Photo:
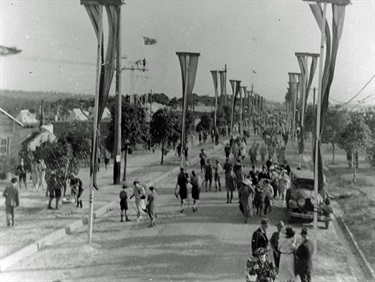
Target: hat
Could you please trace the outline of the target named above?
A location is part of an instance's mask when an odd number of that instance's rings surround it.
[[[290,238],[294,236],[295,235],[295,231],[290,227],[287,227],[286,230],[286,238]]]
[[[126,184],[125,182],[122,186],[123,190],[124,189],[128,188],[127,182]]]
[[[263,218],[265,219],[261,219],[261,224],[268,224],[268,222],[269,222],[267,218]]]
[[[307,228],[302,228],[301,231],[301,233],[299,234],[304,235],[308,235]]]
[[[139,185],[139,180],[135,180],[133,183],[134,185],[138,183]]]
[[[261,247],[257,249],[256,250],[254,253],[255,256],[259,256],[264,255],[268,253],[268,250],[262,247]]]
[[[202,153],[204,150],[205,149],[201,149]]]
[[[245,179],[242,181],[245,185],[250,186],[252,185],[252,181],[249,179]]]
[[[284,227],[284,223],[281,219],[278,224],[276,226],[280,227]]]
[[[16,183],[17,182],[17,178],[15,177],[14,176],[11,180],[11,183]]]
[[[149,190],[153,191],[154,190],[154,186],[151,186],[150,185]]]

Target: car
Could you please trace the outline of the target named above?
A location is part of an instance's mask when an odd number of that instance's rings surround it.
[[[310,171],[306,170],[291,170],[291,187],[287,190],[286,197],[286,205],[288,218],[288,222],[292,222],[297,219],[309,222],[313,221],[314,215],[314,206],[315,202],[314,197],[314,173]],[[328,195],[324,195],[324,197],[320,194],[318,194],[318,221],[325,222],[326,229],[329,227],[329,223],[333,218],[333,211],[330,205],[330,201]],[[324,183],[326,180],[325,175],[324,177]]]

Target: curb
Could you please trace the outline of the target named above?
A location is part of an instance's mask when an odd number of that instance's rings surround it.
[[[25,247],[24,247],[12,254],[0,260],[0,272],[3,272],[11,266],[19,261],[31,256],[36,253],[51,245],[55,242],[61,239],[67,235],[70,235],[76,230],[84,225],[88,224],[88,218],[86,217],[81,219],[80,219],[73,222],[64,227],[57,230],[49,234]],[[159,182],[176,173],[180,170],[180,166],[176,166],[169,171],[163,173],[152,181],[149,182],[144,186],[149,187]],[[104,214],[112,210],[119,203],[114,201],[105,205],[94,211],[93,218],[95,219]],[[187,161],[187,165],[192,165],[199,161],[199,156],[196,156]],[[223,145],[221,143],[215,146],[215,150],[217,149],[221,149]],[[209,149],[211,151],[213,150]]]
[[[363,270],[367,276],[372,280],[369,281],[375,281],[375,273],[370,264],[367,260],[363,253],[360,249],[353,235],[341,217],[337,217],[337,221],[343,232],[344,232],[345,236],[350,243],[355,254],[358,259],[359,259],[360,265]]]

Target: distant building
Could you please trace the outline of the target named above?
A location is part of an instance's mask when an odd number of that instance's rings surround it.
[[[18,120],[0,107],[0,155],[6,155],[17,154],[21,147],[21,143],[25,138],[33,129],[28,128],[24,128],[23,123]]]
[[[53,133],[53,125],[45,125],[41,127],[41,132],[40,132],[36,134],[32,134],[28,137],[22,142],[22,146],[26,147],[27,151],[35,151],[37,147],[39,147],[43,144],[47,142],[52,142],[56,140],[57,138]]]
[[[30,113],[28,109],[23,109],[25,110],[21,110],[19,114],[17,115],[16,119],[22,123],[24,127],[36,127],[40,124],[39,123],[35,116],[31,113]]]
[[[70,122],[75,121],[87,121],[88,119],[88,112],[84,111],[79,108],[74,108],[71,112],[70,110],[70,114],[67,118],[66,121]]]

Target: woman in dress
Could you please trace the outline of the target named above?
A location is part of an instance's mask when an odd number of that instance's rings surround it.
[[[294,253],[296,249],[296,242],[295,231],[291,227],[287,227],[285,231],[285,237],[280,237],[279,242],[279,250],[281,254],[280,260],[279,271],[278,279],[282,282],[282,281],[289,282],[294,282],[296,278],[295,275],[295,268]]]
[[[46,170],[46,165],[43,159],[40,159],[39,162],[37,169],[38,169],[38,179],[39,179],[38,183],[38,188],[42,186],[42,188],[46,188],[46,196],[48,196],[48,191],[45,178]]]
[[[33,159],[31,166],[31,178],[33,185],[33,190],[37,191],[39,187],[38,186],[39,181],[38,170],[38,165],[36,161],[34,160]]]
[[[253,216],[252,204],[255,192],[250,179],[244,179],[242,183],[238,189],[240,204],[240,209],[242,212],[244,216],[244,222],[247,223],[248,219],[248,218]]]

